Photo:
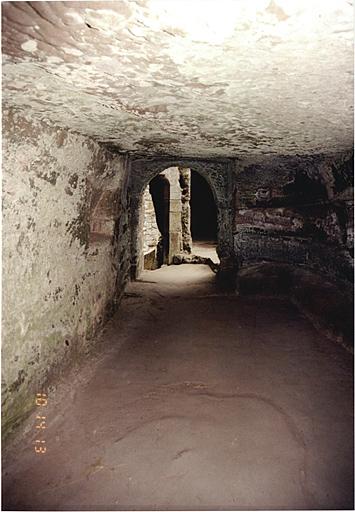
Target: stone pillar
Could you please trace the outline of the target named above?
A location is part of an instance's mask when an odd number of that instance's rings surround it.
[[[169,220],[169,243],[168,264],[172,263],[173,256],[182,253],[182,228],[181,215],[182,211],[181,200],[181,190],[179,180],[180,175],[178,167],[166,169],[162,174],[169,180],[170,186]]]
[[[144,269],[144,265],[143,242],[143,238],[144,214],[143,195],[140,199],[139,204],[137,222],[137,234],[139,234],[138,239],[136,250],[136,254],[133,255],[134,259],[135,266],[131,267],[136,279]]]
[[[217,252],[220,260],[220,264],[217,276],[217,281],[222,289],[229,290],[235,290],[236,285],[238,266],[238,261],[235,257],[233,251],[232,218],[233,220],[233,209],[230,204],[230,201],[219,201],[218,215],[217,219],[218,233],[218,241]]]
[[[183,252],[190,254],[192,251],[191,221],[190,203],[191,193],[191,170],[187,169],[179,168],[180,176],[181,200],[182,211],[181,212],[182,236],[182,248]]]

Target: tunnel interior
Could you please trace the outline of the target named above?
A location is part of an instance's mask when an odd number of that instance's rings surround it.
[[[354,233],[353,2],[346,0],[192,0],[118,0],[114,2],[2,2],[2,266],[2,489],[4,510],[352,510],[354,506],[353,414],[354,266]]]

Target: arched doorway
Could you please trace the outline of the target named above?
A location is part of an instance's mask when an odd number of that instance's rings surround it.
[[[143,195],[143,248],[144,270],[155,270],[164,264],[181,263],[202,263],[218,265],[219,261],[216,251],[217,237],[217,209],[211,188],[205,179],[196,171],[179,167],[170,167],[153,178],[145,188]]]
[[[218,276],[220,282],[225,281],[234,282],[235,270],[233,244],[233,217],[231,207],[234,189],[234,163],[229,161],[212,161],[189,158],[161,157],[138,158],[132,161],[128,188],[131,234],[131,258],[130,273],[132,279],[137,279],[144,267],[143,253],[142,249],[143,199],[144,190],[153,178],[168,168],[175,167],[182,169],[193,169],[206,179],[212,191],[217,211],[217,251],[220,261]]]

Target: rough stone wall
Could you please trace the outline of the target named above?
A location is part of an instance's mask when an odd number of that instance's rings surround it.
[[[191,221],[191,210],[190,206],[191,192],[191,170],[187,169],[179,168],[180,175],[181,199],[182,204],[181,207],[182,239],[182,248],[184,253],[190,254],[192,251]]]
[[[151,269],[157,268],[157,253],[158,243],[161,237],[160,231],[159,231],[156,219],[156,215],[153,201],[148,185],[143,193],[143,207],[144,211],[143,222],[143,251],[145,262],[144,267]]]
[[[144,215],[144,224],[143,228],[144,242],[143,248],[144,254],[149,252],[156,247],[160,237],[160,233],[157,224],[156,217],[153,200],[151,195],[149,191],[149,187],[147,187],[143,195]]]
[[[3,432],[5,436],[33,407],[35,395],[65,363],[81,357],[89,348],[93,334],[117,305],[126,282],[129,268],[129,238],[127,202],[127,183],[129,162],[127,158],[109,153],[91,139],[26,118],[10,109],[3,112],[3,345]]]
[[[353,155],[349,153],[330,158],[318,157],[276,159],[267,164],[245,166],[236,176],[235,191],[234,244],[235,253],[240,265],[258,261],[276,261],[307,265],[346,282],[352,281],[353,263]]]

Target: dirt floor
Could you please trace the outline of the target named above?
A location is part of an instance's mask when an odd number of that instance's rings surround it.
[[[280,509],[353,509],[352,356],[340,346],[321,336],[292,305],[280,299],[250,297],[244,298],[216,292],[214,282],[215,276],[206,265],[181,265],[144,272],[141,281],[130,284],[120,310],[107,326],[101,342],[102,352],[88,359],[81,369],[49,396],[47,409],[46,454],[36,455],[33,448],[35,415],[27,423],[27,430],[17,441],[16,449],[7,455],[3,485],[5,510],[93,510]]]
[[[194,241],[192,247],[192,253],[206,258],[210,258],[214,263],[219,263],[219,258],[216,251],[216,242],[204,241]]]

